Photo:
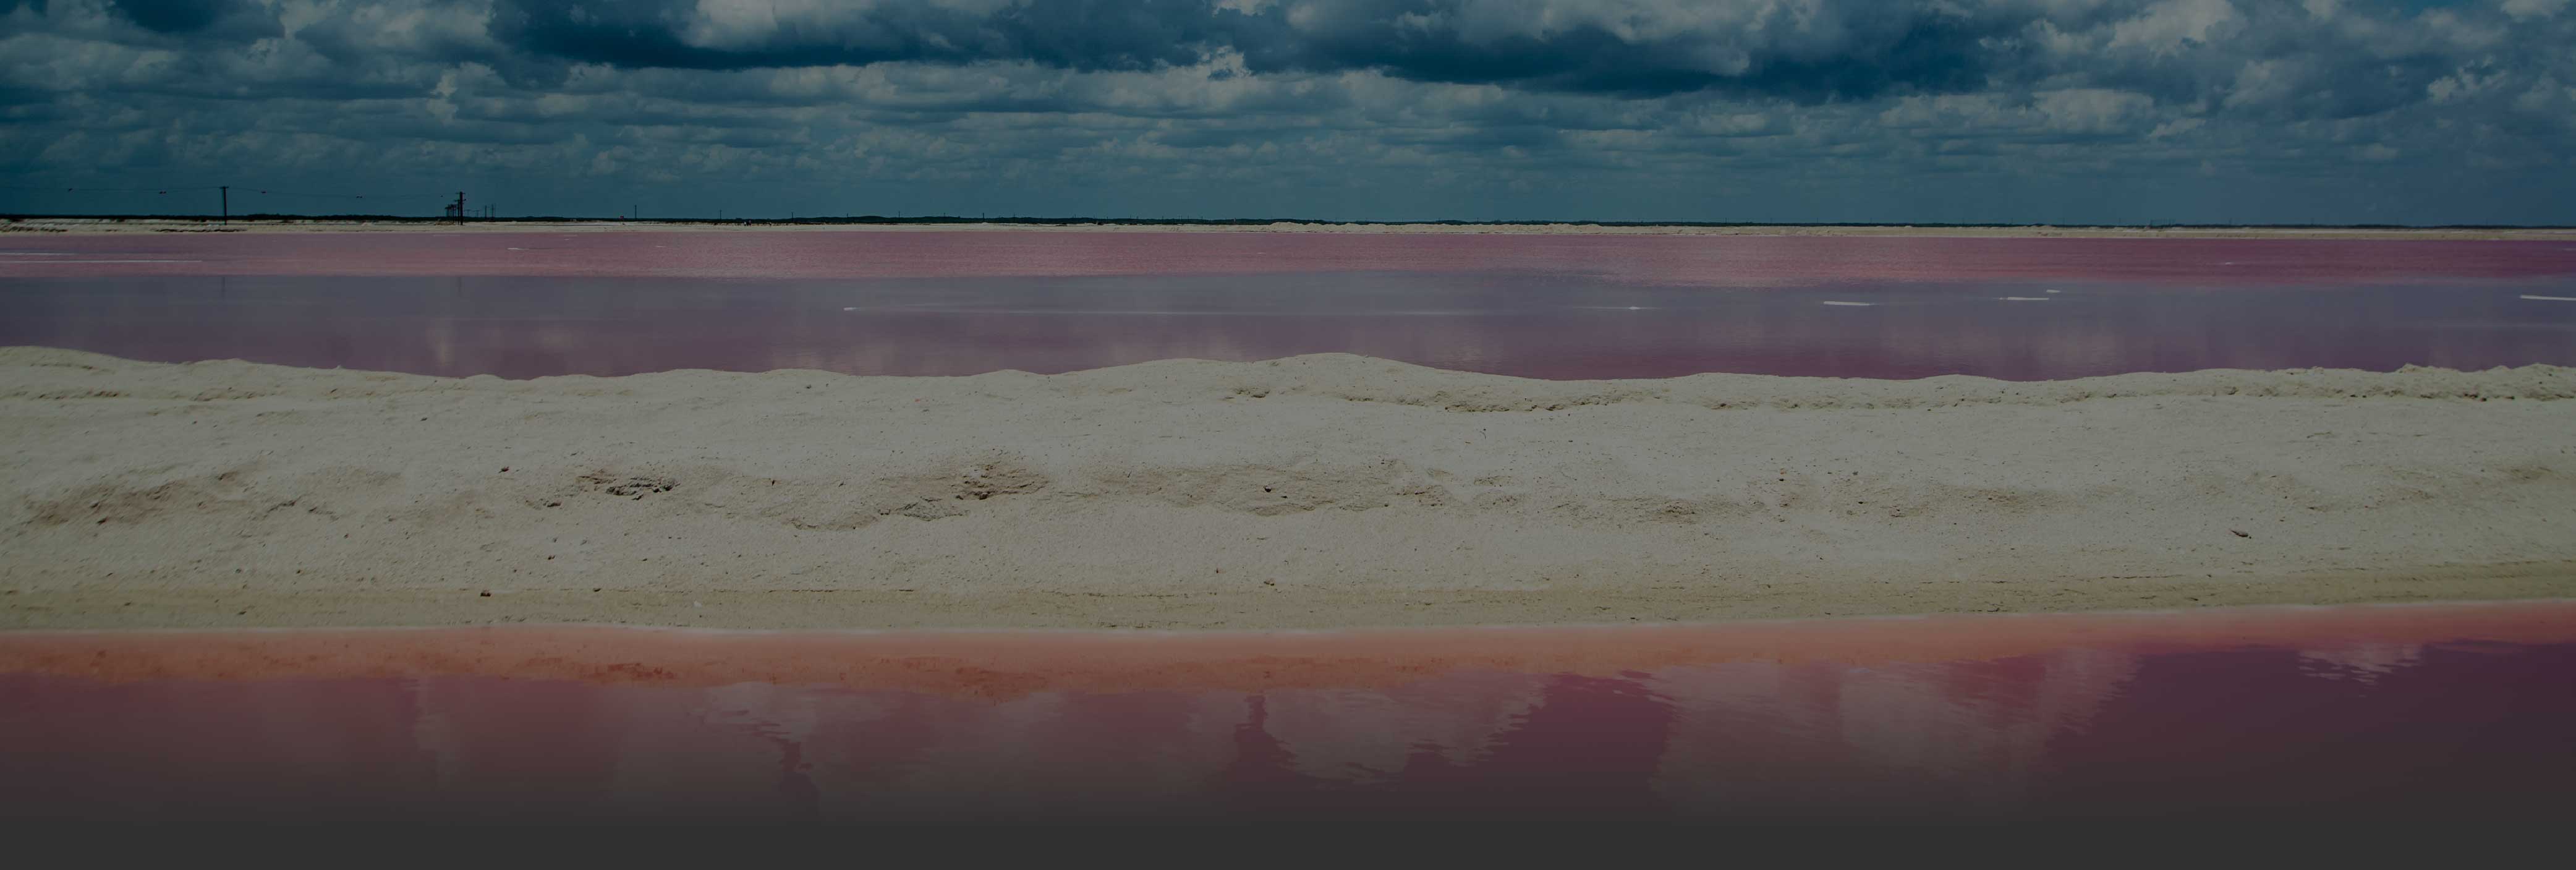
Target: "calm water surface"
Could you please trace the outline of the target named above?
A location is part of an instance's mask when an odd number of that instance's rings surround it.
[[[0,637],[0,809],[13,819],[519,819],[851,821],[1145,817],[1213,820],[1404,819],[1527,813],[1551,819],[2019,821],[2054,819],[2550,818],[2576,809],[2576,608],[2561,604],[2416,611],[2304,626],[2251,616],[2212,631],[2212,617],[2047,617],[1794,623],[1753,628],[1564,630],[1530,635],[1424,632],[1396,644],[1331,634],[1237,640],[1070,635],[1005,638],[709,635],[588,629],[608,646],[550,642],[541,631],[235,634],[214,640],[130,635]]]
[[[0,241],[0,343],[60,346],[153,360],[228,359],[450,375],[611,375],[685,368],[755,371],[795,367],[868,374],[950,375],[1014,369],[1051,373],[1178,357],[1249,360],[1319,352],[1352,352],[1444,368],[1548,378],[1655,377],[1710,372],[1879,377],[1969,374],[2022,380],[2200,368],[2576,365],[2576,300],[2576,270],[2576,246],[2547,242],[1305,235],[1189,233],[674,232],[670,233],[92,236]]]
[[[2217,633],[2115,622],[1982,623],[1924,642],[1914,628],[1713,630],[1710,635],[1436,636],[1408,653],[1328,635],[1167,648],[1154,639],[970,643],[949,637],[763,639],[642,632],[599,646],[554,646],[545,634],[0,635],[0,815],[12,820],[639,820],[862,821],[1176,817],[1212,820],[1493,816],[1577,819],[2006,821],[2075,818],[2550,818],[2576,810],[2576,610],[2533,604],[2512,632],[2419,610],[2398,623],[2256,624]],[[2556,243],[1270,235],[1261,233],[598,233],[0,237],[0,344],[47,344],[163,361],[220,358],[455,375],[619,374],[680,368],[915,374],[1072,370],[1174,357],[1249,359],[1338,350],[1457,369],[1553,378],[1666,376],[1708,371],[1887,377],[1964,373],[2023,379],[2223,367],[2576,364],[2576,301],[2576,272],[2576,247]]]

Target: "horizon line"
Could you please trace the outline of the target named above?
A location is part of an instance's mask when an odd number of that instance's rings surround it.
[[[567,222],[738,225],[860,224],[1196,225],[1201,226],[1252,226],[1278,224],[1346,226],[1552,226],[1748,228],[2002,228],[2147,229],[2506,230],[2576,230],[2576,224],[2236,223],[2162,222],[2138,223],[2065,223],[2005,221],[1952,222],[1604,220],[1600,219],[1337,219],[1285,217],[1188,218],[1121,217],[1048,217],[1026,216],[974,217],[955,215],[896,216],[874,215],[748,218],[726,217],[657,217],[537,215],[454,218],[450,217],[344,213],[338,214],[261,213],[245,215],[0,213],[0,219],[14,224],[29,221],[162,221],[199,223],[321,221],[361,221],[440,224],[549,223]]]

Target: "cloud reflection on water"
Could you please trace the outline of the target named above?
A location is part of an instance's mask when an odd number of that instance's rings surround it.
[[[746,683],[701,687],[467,676],[101,683],[66,677],[0,676],[13,714],[0,722],[9,771],[0,792],[15,813],[118,809],[126,813],[489,816],[526,812],[603,816],[846,820],[933,817],[1519,812],[1654,818],[1843,817],[1853,813],[1963,819],[2190,809],[2195,799],[2328,814],[2367,801],[2431,805],[2522,800],[2576,771],[2563,728],[2576,721],[2575,646],[2392,646],[2362,640],[2301,649],[2172,650],[2091,645],[1982,661],[1732,661],[1596,676],[1456,670],[1389,686],[1091,692],[1045,690],[983,698],[833,685]]]
[[[236,359],[459,376],[613,375],[687,368],[753,371],[801,367],[859,374],[960,375],[1007,369],[1052,373],[1175,358],[1253,360],[1320,352],[1356,353],[1451,369],[1546,378],[1662,377],[1707,372],[1898,378],[1960,373],[2021,380],[2210,368],[2340,367],[2387,370],[2410,364],[2470,369],[2534,363],[2576,364],[2576,308],[2521,302],[2509,286],[2410,284],[2323,288],[2070,284],[2046,306],[1992,302],[1997,286],[1971,283],[1856,283],[1815,290],[1725,290],[1495,274],[1358,274],[710,282],[686,279],[141,277],[9,281],[0,344],[45,344],[155,360]]]

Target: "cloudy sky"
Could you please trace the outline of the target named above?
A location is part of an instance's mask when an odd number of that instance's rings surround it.
[[[151,190],[235,184],[234,210],[436,213],[436,193],[459,190],[508,214],[829,214],[1802,221],[2576,223],[2576,9],[2566,0],[460,0],[0,0],[0,212],[212,212],[212,193]],[[290,194],[374,194],[362,202]]]

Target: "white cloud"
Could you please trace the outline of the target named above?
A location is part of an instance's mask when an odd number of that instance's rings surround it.
[[[2516,20],[2524,20],[2556,16],[2568,6],[2570,0],[2504,0],[2501,7],[2506,14]]]
[[[2245,19],[2228,0],[2161,0],[2139,16],[2121,22],[2113,27],[2109,47],[2113,49],[2139,49],[2154,55],[2170,55],[2215,42],[2243,24]]]
[[[2113,133],[2136,126],[2138,121],[2151,119],[2154,101],[2145,94],[2096,88],[2047,91],[2035,95],[2035,107],[2044,118],[2046,127],[2054,131],[2082,133]]]
[[[2172,119],[2159,124],[2147,134],[2149,139],[2160,139],[2188,134],[2203,127],[2206,122],[2203,118],[2185,117]]]

